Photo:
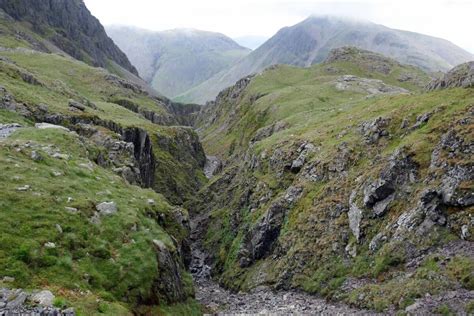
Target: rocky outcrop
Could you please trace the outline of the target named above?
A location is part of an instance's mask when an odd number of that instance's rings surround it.
[[[363,200],[366,207],[375,207],[380,202],[385,203],[384,199],[386,199],[397,190],[403,190],[403,186],[407,183],[416,181],[418,165],[413,160],[410,153],[404,148],[398,148],[391,156],[387,167],[381,171],[379,178],[367,185],[364,189],[364,198]]]
[[[455,67],[442,77],[443,78],[433,80],[432,82],[428,84],[427,89],[428,91],[450,88],[460,87],[465,88],[474,87],[474,60],[457,66]]]
[[[133,143],[134,147],[134,155],[139,167],[141,180],[142,185],[146,187],[152,187],[154,183],[155,175],[155,157],[152,148],[152,143],[148,134],[145,130],[138,128],[128,128],[123,131],[122,136],[125,142]]]
[[[185,292],[179,265],[167,246],[161,241],[157,240],[153,240],[153,244],[156,254],[158,269],[158,276],[153,282],[153,286],[152,290],[154,294],[154,297],[158,298],[158,302],[153,303],[176,303],[185,300],[187,296],[186,292]]]
[[[16,315],[29,316],[44,315],[50,316],[54,315],[63,316],[74,316],[76,314],[73,308],[62,308],[52,307],[54,296],[49,290],[37,291],[27,291],[20,289],[16,289],[0,288],[0,315]]]
[[[361,78],[351,75],[344,75],[335,80],[334,84],[336,89],[340,91],[349,91],[353,92],[364,93],[370,96],[389,95],[406,94],[410,92],[403,88],[386,84],[381,80],[365,78]]]
[[[282,198],[275,200],[252,229],[248,231],[244,238],[243,242],[238,254],[240,267],[246,267],[252,264],[255,260],[259,260],[269,254],[273,248],[279,236],[284,221],[288,211],[301,196],[303,190],[299,187],[289,187]]]
[[[32,30],[40,35],[45,37],[52,41],[56,46],[73,57],[82,61],[91,63],[94,66],[102,67],[106,68],[109,60],[113,61],[134,74],[138,75],[137,71],[131,64],[126,56],[114,43],[107,35],[103,27],[97,19],[91,15],[82,0],[47,0],[43,1],[29,0],[16,1],[14,0],[0,0],[0,8],[15,19],[32,25]]]

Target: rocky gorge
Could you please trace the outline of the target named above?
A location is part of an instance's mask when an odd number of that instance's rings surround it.
[[[175,103],[148,89],[137,78],[94,66],[106,66],[111,59],[133,73],[133,66],[115,51],[87,11],[81,11],[104,51],[90,50],[89,32],[70,35],[71,27],[44,13],[45,6],[33,12],[15,1],[0,2],[1,13],[0,64],[0,223],[0,315],[101,315],[300,314],[471,314],[474,309],[473,129],[474,99],[472,62],[460,65],[436,80],[422,70],[369,51],[351,47],[333,49],[323,62],[307,69],[278,65],[239,80],[204,106]],[[82,44],[91,64],[71,53],[53,53],[64,44],[59,35],[44,39],[43,28],[54,27],[56,33]],[[41,14],[40,27],[23,22]],[[47,2],[52,9],[62,5],[60,0]],[[73,1],[71,10],[82,6],[82,1]]]

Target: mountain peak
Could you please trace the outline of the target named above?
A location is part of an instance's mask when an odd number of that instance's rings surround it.
[[[139,74],[130,62],[127,57],[114,43],[107,35],[102,25],[90,12],[82,0],[44,0],[40,1],[34,0],[0,0],[0,8],[15,20],[31,24],[31,30],[51,42],[60,49],[76,59],[83,61],[92,65],[106,68],[111,60],[137,76]]]

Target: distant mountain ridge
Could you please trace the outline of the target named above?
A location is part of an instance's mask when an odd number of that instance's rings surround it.
[[[208,79],[217,73],[227,69],[252,51],[241,46],[231,39],[223,34],[190,29],[178,29],[156,32],[121,26],[107,27],[107,32],[127,55],[138,70],[141,76],[154,88],[168,97],[172,98],[185,92]]]
[[[114,62],[133,74],[138,76],[138,72],[125,55],[114,43],[107,35],[102,25],[89,11],[82,0],[43,0],[39,1],[35,0],[0,0],[0,9],[2,9],[10,16],[16,20],[25,23],[30,24],[32,31],[49,40],[56,46],[68,54],[77,59],[85,62],[91,65],[106,68],[110,65],[110,61]]]
[[[418,66],[426,71],[446,71],[456,65],[474,59],[473,55],[446,40],[416,33],[392,29],[387,27],[369,22],[356,21],[342,18],[313,16],[296,25],[283,28],[261,46],[228,70],[221,72],[187,93],[179,97],[179,101],[191,101],[201,103],[211,100],[223,89],[234,84],[238,80],[250,74],[259,72],[274,64],[285,64],[306,67],[322,62],[327,56],[331,49],[346,46],[353,46],[377,52],[393,58],[402,63]]]

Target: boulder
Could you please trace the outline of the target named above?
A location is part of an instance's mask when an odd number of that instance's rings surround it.
[[[363,211],[356,205],[355,200],[357,192],[355,189],[351,194],[349,200],[349,210],[348,212],[349,226],[351,230],[357,241],[358,242],[359,242],[361,234],[360,226],[362,219]]]
[[[35,128],[42,129],[57,129],[67,131],[69,132],[70,130],[68,128],[58,125],[46,123],[36,123],[35,126]]]
[[[78,102],[74,100],[70,99],[68,102],[69,107],[82,111],[82,112],[86,110],[86,106],[81,103]]]
[[[113,202],[103,202],[97,205],[96,204],[96,209],[99,213],[101,216],[105,216],[115,214],[117,211],[117,207],[116,203],[112,201]]]
[[[53,305],[53,302],[55,297],[51,292],[47,290],[44,290],[37,293],[33,294],[32,293],[30,300],[33,302],[42,306],[47,306],[49,307]]]

